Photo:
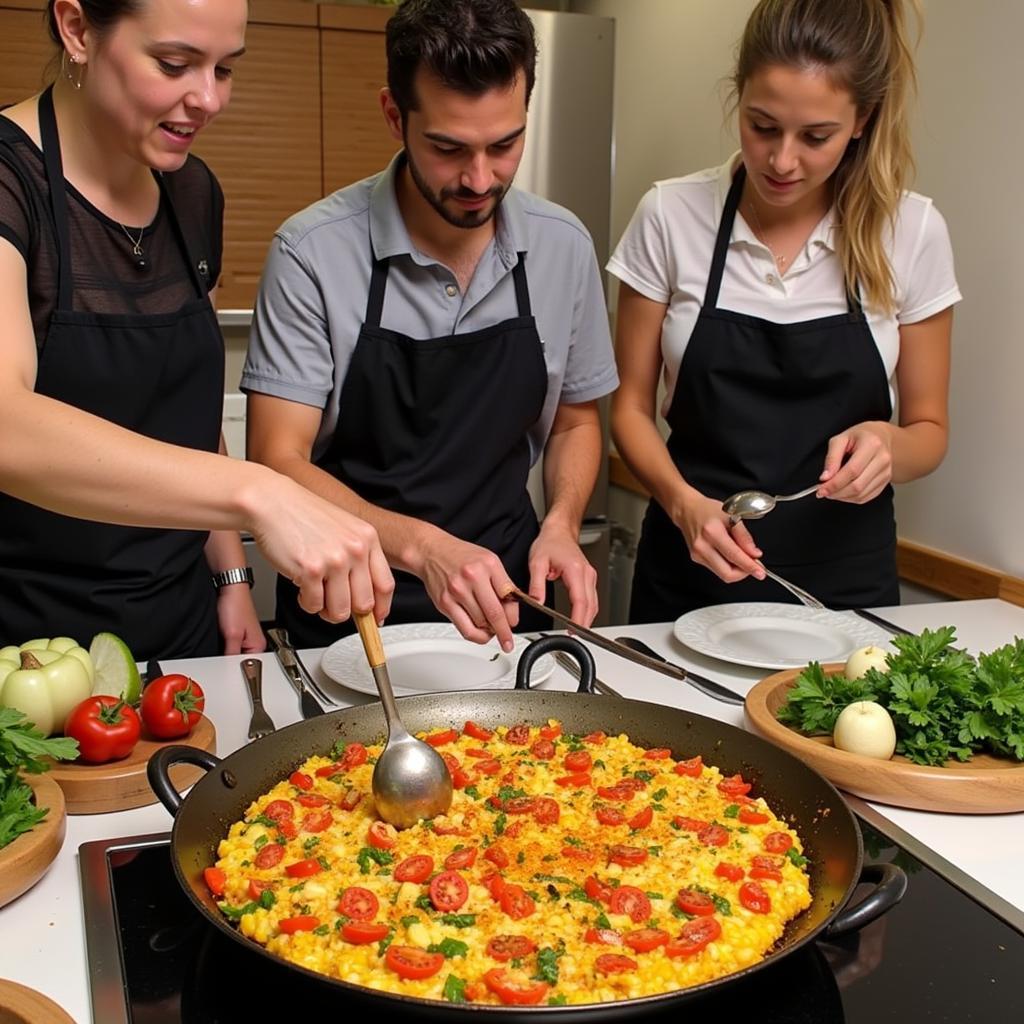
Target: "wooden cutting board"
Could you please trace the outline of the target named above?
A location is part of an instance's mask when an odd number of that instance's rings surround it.
[[[0,1024],[75,1024],[73,1018],[51,999],[34,989],[6,980],[0,980]]]
[[[149,758],[162,747],[178,744],[192,746],[208,752],[216,752],[216,731],[211,721],[203,715],[189,736],[160,742],[143,736],[128,757],[121,760],[99,765],[80,763],[56,763],[49,774],[63,791],[68,814],[89,814],[130,809],[155,803],[158,799],[149,785],[146,772]],[[200,767],[179,764],[170,769],[170,777],[179,793],[194,784],[204,773]]]
[[[966,762],[950,761],[943,767],[920,766],[897,754],[888,762],[835,749],[829,736],[807,737],[779,722],[775,714],[802,669],[793,669],[771,675],[748,691],[745,703],[745,718],[752,730],[803,760],[840,789],[876,803],[933,811],[962,814],[1006,813],[1024,811],[1024,763],[980,753]],[[843,671],[843,664],[827,664],[822,667],[829,674]]]
[[[36,775],[25,774],[21,777],[34,791],[36,805],[50,809],[48,815],[34,828],[0,849],[0,908],[25,892],[41,878],[58,854],[63,844],[66,828],[65,800],[61,789],[48,774]]]

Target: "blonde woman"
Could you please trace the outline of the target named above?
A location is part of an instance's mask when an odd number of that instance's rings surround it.
[[[934,471],[945,454],[948,429],[947,402],[952,306],[960,298],[946,225],[929,199],[905,190],[914,166],[908,142],[907,107],[915,80],[904,0],[762,0],[752,13],[740,43],[733,82],[742,149],[722,167],[657,183],[642,200],[607,267],[621,281],[616,346],[621,385],[613,400],[612,429],[618,451],[652,494],[638,553],[630,616],[633,622],[669,620],[693,608],[724,602],[792,600],[785,591],[763,578],[766,564],[837,608],[899,603],[892,486]],[[731,526],[720,505],[724,497],[748,487],[786,495],[818,483],[814,496],[779,507],[763,521]],[[656,391],[662,377],[668,391],[661,411],[672,430],[666,442],[656,426]]]

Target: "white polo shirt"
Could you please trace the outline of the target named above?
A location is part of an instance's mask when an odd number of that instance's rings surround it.
[[[668,305],[661,336],[666,395],[661,414],[668,414],[681,362],[704,300],[718,227],[739,155],[738,151],[723,166],[655,183],[641,201],[607,265],[608,271],[650,300]],[[771,251],[757,239],[739,211],[734,221],[718,303],[719,307],[783,324],[843,314],[847,307],[842,266],[833,244],[833,210],[829,211],[812,233],[784,276],[779,277]],[[955,278],[952,249],[945,221],[927,197],[908,191],[901,201],[887,250],[894,274],[896,310],[891,314],[869,309],[865,311],[893,393],[893,378],[899,356],[899,325],[916,323],[949,307],[962,298]]]

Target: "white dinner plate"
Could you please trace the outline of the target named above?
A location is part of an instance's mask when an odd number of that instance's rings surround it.
[[[686,646],[701,654],[738,665],[782,669],[804,667],[809,661],[828,662],[845,661],[854,650],[870,644],[887,646],[890,636],[885,630],[848,612],[812,609],[804,606],[779,603],[733,603],[694,610],[680,617],[674,624],[674,634]]]
[[[465,640],[450,623],[416,623],[381,627],[380,632],[386,656],[391,683],[396,696],[463,690],[513,688],[519,656],[529,643],[524,637],[514,636],[515,648],[510,655],[502,651],[494,639],[484,646]],[[324,673],[333,681],[351,690],[376,695],[377,691],[359,636],[355,634],[336,642],[325,650],[321,662]],[[547,654],[535,663],[531,676],[534,685],[552,674],[555,661]]]

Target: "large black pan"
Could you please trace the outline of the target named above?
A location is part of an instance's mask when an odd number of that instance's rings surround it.
[[[534,1018],[540,1013],[566,1019],[585,1013],[594,1021],[617,1018],[624,1012],[662,1008],[765,967],[825,932],[830,937],[859,928],[897,903],[906,889],[906,876],[895,867],[865,869],[878,887],[853,909],[842,909],[861,879],[863,855],[861,833],[852,814],[832,785],[792,755],[743,730],[682,710],[638,701],[592,695],[594,664],[588,649],[568,637],[549,637],[531,644],[520,658],[515,691],[468,691],[401,698],[402,721],[411,732],[461,725],[469,718],[486,727],[559,719],[568,733],[625,732],[638,746],[671,748],[681,758],[698,754],[728,775],[739,771],[770,803],[774,811],[798,829],[809,860],[813,904],[791,924],[774,952],[758,965],[690,989],[659,996],[586,1006],[525,1008],[465,1006],[376,992],[289,964],[292,970],[312,983],[334,987],[345,1006],[368,1001],[375,1010],[434,1016],[440,1013],[496,1013],[504,1020]],[[218,843],[254,800],[315,752],[326,752],[340,739],[370,742],[383,736],[386,727],[380,704],[335,712],[286,727],[221,759],[189,746],[162,748],[149,763],[149,783],[175,818],[170,849],[175,873],[186,894],[211,923],[259,957],[280,960],[243,936],[222,916],[203,882],[203,870],[215,862]],[[552,650],[565,650],[581,663],[580,694],[528,691],[529,670],[538,657]],[[169,780],[169,768],[182,761],[209,769],[183,801]]]

